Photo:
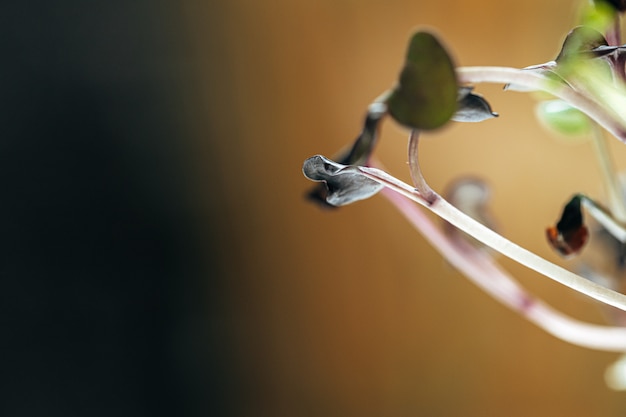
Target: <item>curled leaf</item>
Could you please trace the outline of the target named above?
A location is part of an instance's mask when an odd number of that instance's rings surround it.
[[[498,114],[492,111],[490,104],[480,95],[472,93],[473,87],[460,87],[458,91],[458,97],[457,110],[452,117],[452,121],[463,122],[480,122],[491,118],[498,117]]]
[[[384,103],[378,102],[374,102],[368,108],[368,112],[364,120],[362,131],[348,151],[336,158],[342,165],[366,165],[374,149],[378,136],[378,129],[381,119],[387,114],[387,107]],[[328,189],[325,183],[320,183],[313,187],[306,195],[307,199],[325,208],[333,208],[338,205],[329,204],[327,200],[328,194]]]
[[[547,228],[546,233],[549,242],[553,248],[563,256],[569,256],[578,253],[582,248],[588,239],[589,233],[588,228],[584,225],[581,206],[581,201],[583,197],[580,195],[575,195],[565,206],[561,217],[556,226]]]
[[[309,179],[314,181],[323,182],[327,188],[326,202],[333,206],[341,206],[369,198],[379,192],[383,187],[381,184],[366,177],[355,167],[337,163],[321,155],[316,155],[305,160],[303,167],[303,173]]]
[[[444,48],[435,36],[427,32],[417,32],[412,37],[408,47],[405,64],[401,72],[399,82],[388,99],[389,113],[397,122],[412,129],[429,130],[440,127],[450,120],[457,108],[457,78],[452,60]]]

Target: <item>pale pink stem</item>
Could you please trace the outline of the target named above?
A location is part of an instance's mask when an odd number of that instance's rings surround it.
[[[467,233],[479,241],[517,262],[529,268],[534,270],[551,279],[590,297],[626,312],[626,295],[613,291],[550,262],[530,251],[514,243],[495,232],[458,210],[439,195],[435,194],[436,199],[432,202],[427,200],[411,186],[379,169],[367,167],[352,167],[359,171],[365,176],[403,195],[407,198],[422,205],[454,226]]]
[[[479,287],[502,303],[523,316],[550,334],[564,341],[587,348],[608,351],[626,351],[626,328],[595,325],[582,322],[561,313],[527,293],[510,275],[495,263],[491,257],[470,245],[452,241],[414,204],[393,190],[386,188],[381,192],[429,242],[436,249],[454,266]]]

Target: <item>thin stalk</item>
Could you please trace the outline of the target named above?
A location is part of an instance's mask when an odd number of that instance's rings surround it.
[[[626,243],[626,229],[623,224],[618,222],[613,215],[600,206],[594,201],[585,195],[579,194],[581,198],[581,202],[584,206],[589,214],[601,225],[616,239],[622,243]]]
[[[432,202],[427,201],[414,188],[381,170],[368,167],[354,167],[365,176],[403,195],[407,198],[420,204],[451,224],[488,246],[517,262],[551,279],[599,301],[617,308],[626,312],[626,295],[618,293],[575,274],[557,265],[514,243],[488,228],[461,212],[436,193],[436,199]]]
[[[559,312],[527,292],[516,280],[500,267],[487,254],[464,242],[454,242],[449,238],[414,204],[391,189],[385,189],[381,192],[429,242],[437,250],[454,266],[475,284],[497,300],[518,313],[550,334],[564,341],[583,347],[599,350],[621,352],[626,351],[626,328],[595,325],[581,322]]]
[[[544,76],[533,72],[507,67],[463,67],[457,68],[457,75],[460,83],[484,83],[516,84],[532,89],[544,91],[566,102],[581,111],[622,142],[626,144],[626,122],[619,120],[596,102],[567,86],[548,79]]]
[[[426,182],[423,176],[418,159],[418,149],[420,132],[417,130],[412,130],[409,137],[408,146],[408,159],[411,177],[416,190],[423,196],[426,201],[433,202],[436,198],[436,194]]]

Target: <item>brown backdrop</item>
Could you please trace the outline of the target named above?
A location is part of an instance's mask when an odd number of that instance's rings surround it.
[[[206,120],[196,128],[211,133],[198,136],[198,159],[205,177],[196,186],[212,217],[214,243],[205,249],[220,256],[212,279],[217,279],[213,321],[224,344],[217,353],[226,384],[222,407],[247,416],[622,416],[626,410],[626,396],[606,389],[602,372],[618,355],[587,350],[562,343],[504,308],[463,280],[381,197],[334,212],[324,212],[304,202],[301,195],[310,185],[300,173],[302,160],[316,153],[331,155],[357,135],[366,105],[396,79],[409,33],[418,26],[435,28],[460,65],[496,65],[520,67],[553,59],[576,16],[575,2],[425,1],[274,0],[262,1],[237,0],[209,6],[190,2],[186,13],[194,38],[193,52],[202,84],[198,86]],[[452,126],[424,139],[422,158],[425,175],[438,191],[458,175],[473,174],[486,177],[494,190],[493,208],[506,236],[557,262],[543,239],[544,227],[554,221],[567,197],[578,190],[603,198],[590,143],[568,144],[546,133],[533,117],[534,97],[500,90],[502,86],[478,86],[502,117],[477,125]],[[502,261],[523,283],[558,307],[581,318],[602,323],[603,317],[591,302],[506,260]],[[388,121],[378,153],[391,171],[406,179],[405,132]],[[624,150],[612,142],[619,163],[626,162]]]

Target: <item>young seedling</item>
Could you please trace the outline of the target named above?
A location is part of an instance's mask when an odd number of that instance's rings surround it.
[[[417,31],[409,41],[405,62],[396,85],[381,94],[368,108],[362,131],[348,151],[332,160],[318,154],[304,161],[303,172],[306,177],[319,183],[308,197],[326,206],[342,206],[382,193],[433,246],[454,266],[488,293],[546,331],[567,342],[599,350],[626,352],[626,327],[585,324],[558,312],[526,291],[492,259],[491,252],[480,249],[483,245],[607,306],[626,312],[626,295],[592,280],[592,273],[582,276],[557,265],[506,239],[490,227],[492,223],[485,214],[487,188],[478,181],[466,182],[464,193],[458,188],[450,195],[453,205],[429,186],[420,168],[419,140],[421,132],[433,132],[450,122],[480,122],[497,117],[486,99],[474,92],[474,84],[501,83],[507,91],[543,91],[557,100],[541,105],[540,118],[565,133],[592,133],[609,200],[607,208],[575,190],[555,225],[546,230],[547,242],[563,257],[574,257],[587,250],[591,236],[600,232],[584,224],[585,213],[594,219],[602,233],[607,233],[622,249],[626,243],[626,200],[605,143],[604,131],[620,142],[626,143],[626,114],[618,109],[626,109],[626,46],[620,43],[620,15],[626,8],[626,1],[597,2],[586,15],[604,16],[605,28],[590,28],[590,18],[566,35],[561,50],[554,60],[520,69],[501,67],[457,67],[438,37],[427,31]],[[373,157],[380,124],[387,116],[409,129],[408,160],[412,186],[377,168],[380,164]],[[436,227],[414,202],[447,221],[444,229]],[[624,262],[623,250],[608,254],[610,262]],[[464,233],[450,233],[451,228]]]

